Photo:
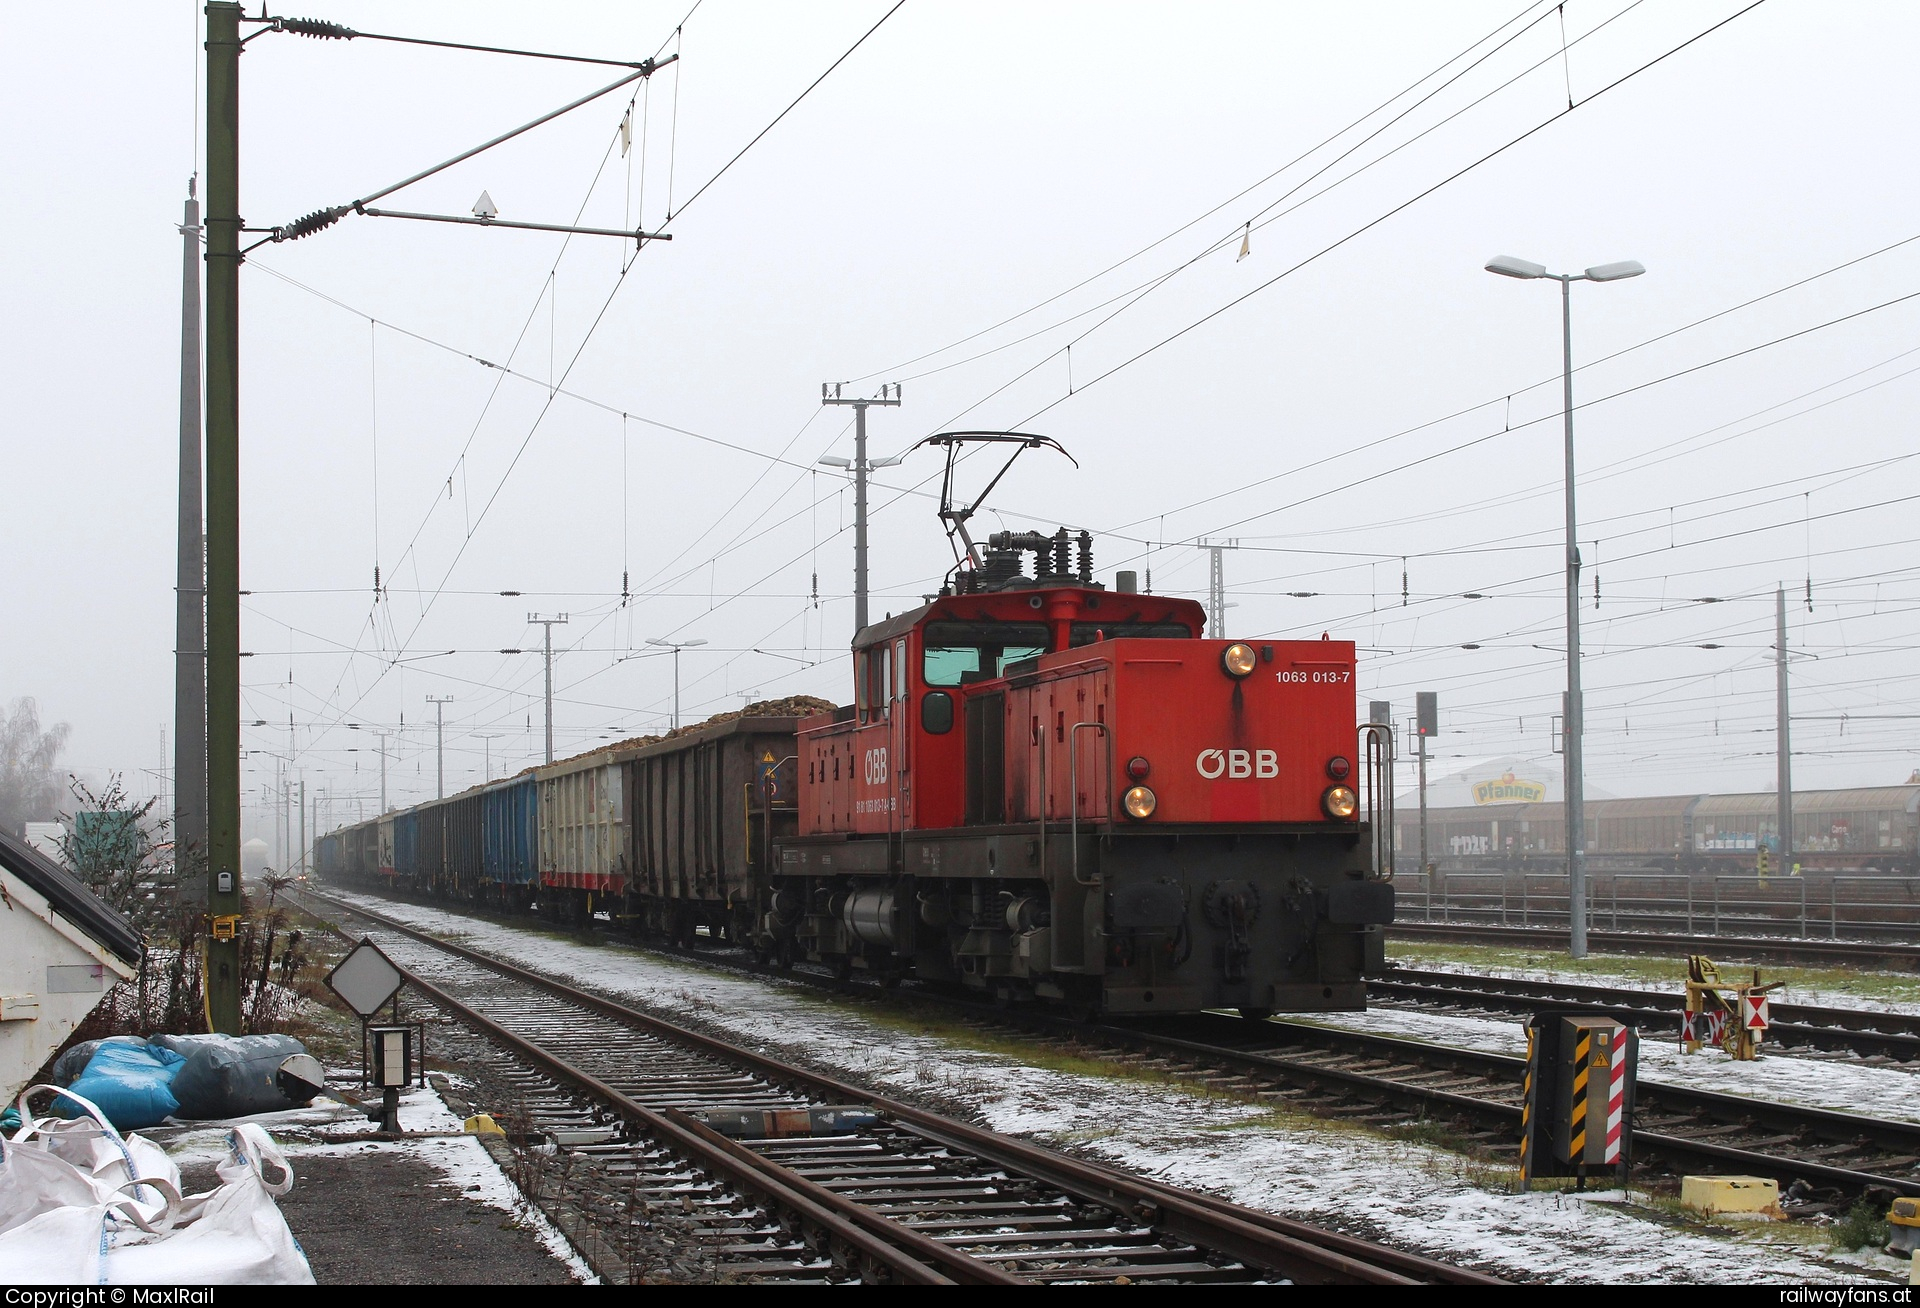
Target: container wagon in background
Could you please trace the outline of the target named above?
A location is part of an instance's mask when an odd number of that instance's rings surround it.
[[[1644,870],[1701,876],[1754,870],[1763,848],[1777,868],[1781,862],[1776,795],[1760,792],[1730,795],[1703,794],[1592,801],[1585,806],[1589,865],[1598,870]],[[1813,871],[1920,875],[1920,784],[1853,789],[1795,791],[1791,861]],[[1565,870],[1565,824],[1558,802],[1428,809],[1427,855],[1441,872],[1509,869],[1549,873]],[[1417,858],[1421,840],[1417,809],[1399,814],[1397,842]]]

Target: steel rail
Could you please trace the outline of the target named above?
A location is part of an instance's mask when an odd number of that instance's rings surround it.
[[[1907,971],[1920,971],[1920,943],[1818,940],[1805,938],[1591,930],[1588,935],[1589,944],[1597,950],[1632,954],[1689,952],[1710,954],[1720,962],[1737,961],[1819,965],[1837,963],[1853,966],[1872,964]],[[1561,928],[1500,926],[1492,924],[1396,922],[1386,929],[1391,940],[1458,940],[1537,947],[1564,946],[1569,934]]]
[[[1275,1028],[1308,1052],[1335,1051],[1432,1070],[1454,1071],[1506,1089],[1515,1097],[1509,1102],[1368,1072],[1325,1067],[1270,1051],[1241,1048],[1121,1026],[1097,1026],[1092,1033],[1104,1039],[1188,1058],[1210,1061],[1297,1084],[1325,1084],[1382,1101],[1510,1130],[1516,1143],[1521,1112],[1518,1098],[1524,1058],[1270,1019],[1255,1027]],[[1899,1156],[1920,1156],[1920,1125],[1640,1080],[1636,1115],[1642,1117],[1664,1110],[1723,1124],[1740,1124],[1762,1132],[1812,1133],[1827,1141],[1852,1145],[1871,1140]],[[1899,1195],[1920,1195],[1920,1177],[1892,1176],[1643,1128],[1636,1124],[1632,1133],[1636,1155],[1644,1150],[1675,1161],[1690,1159],[1738,1166],[1750,1173],[1855,1191],[1884,1186]],[[1237,1026],[1246,1020],[1221,1015],[1205,1025],[1246,1036]]]
[[[364,917],[398,933],[601,1014],[647,1029],[668,1039],[806,1090],[832,1102],[864,1102],[908,1131],[1137,1218],[1181,1239],[1309,1284],[1504,1284],[1498,1278],[1144,1178],[937,1114],[693,1030],[499,958],[435,936],[384,914],[308,889],[301,893]]]
[[[1384,999],[1407,999],[1426,1004],[1471,1004],[1499,1012],[1536,1012],[1542,1002],[1575,1004],[1634,1025],[1652,1025],[1678,1031],[1686,1001],[1682,992],[1568,982],[1395,968],[1385,976],[1367,978],[1369,996]],[[1772,1020],[1766,1032],[1770,1041],[1908,1060],[1920,1059],[1920,1016],[1879,1011],[1774,1002],[1770,1006]]]
[[[985,1263],[884,1218],[863,1205],[837,1195],[736,1145],[683,1114],[662,1114],[644,1106],[601,1079],[511,1031],[396,961],[409,983],[431,1001],[506,1048],[610,1106],[657,1140],[776,1206],[787,1209],[915,1284],[1031,1284],[1028,1280]]]
[[[1197,1021],[1240,1036],[1277,1029],[1290,1033],[1296,1045],[1342,1044],[1362,1055],[1454,1070],[1513,1092],[1513,1102],[1347,1069],[1325,1067],[1277,1054],[1160,1034],[1145,1026],[1089,1025],[1053,1014],[1013,1012],[930,995],[933,999],[989,1020],[1085,1042],[1092,1040],[1217,1066],[1306,1088],[1321,1087],[1427,1116],[1470,1121],[1517,1140],[1520,1112],[1517,1097],[1523,1060],[1509,1056],[1276,1020],[1257,1024],[1219,1014],[1180,1019],[1188,1029]],[[1639,1111],[1647,1116],[1657,1093],[1683,1116],[1704,1117],[1720,1125],[1734,1123],[1794,1134],[1810,1130],[1831,1143],[1856,1144],[1877,1134],[1897,1134],[1908,1152],[1920,1156],[1920,1126],[1641,1080]],[[1901,1195],[1920,1195],[1920,1180],[1895,1177],[1636,1127],[1632,1136],[1637,1151],[1682,1164],[1695,1163],[1858,1192],[1881,1186]],[[397,928],[444,948],[461,949],[398,923]],[[846,985],[802,974],[783,974],[825,988]],[[486,965],[509,970],[515,966],[479,955]],[[841,1093],[862,1093],[828,1080]],[[700,959],[698,951],[676,951],[682,956]]]

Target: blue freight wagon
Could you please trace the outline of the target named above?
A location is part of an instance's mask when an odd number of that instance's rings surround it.
[[[536,782],[531,774],[488,787],[483,796],[483,867],[491,897],[498,899],[503,907],[525,908],[536,890],[538,821]]]
[[[415,886],[420,873],[419,859],[420,849],[420,816],[417,810],[395,814],[393,821],[393,867],[396,880],[403,885]]]
[[[319,879],[338,882],[344,872],[344,861],[342,856],[343,834],[328,834],[318,840],[313,874]]]
[[[471,901],[483,899],[486,883],[483,852],[483,819],[484,791],[476,788],[451,798],[442,805],[445,825],[445,863],[446,893]]]

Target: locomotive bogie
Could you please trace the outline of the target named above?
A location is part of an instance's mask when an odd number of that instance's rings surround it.
[[[846,970],[907,971],[1007,997],[1084,1001],[1087,1007],[1113,1013],[1191,1010],[1212,1007],[1299,1011],[1363,1007],[1368,958],[1379,955],[1380,928],[1393,915],[1391,886],[1368,877],[1364,832],[1174,829],[1106,836],[1009,827],[1002,830],[912,834],[901,842],[908,873],[893,874],[886,841],[803,838],[784,843],[775,896],[761,924],[764,949],[794,948],[796,955]]]

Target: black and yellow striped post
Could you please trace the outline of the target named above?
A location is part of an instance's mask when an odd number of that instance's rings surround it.
[[[1565,1152],[1567,1161],[1578,1163],[1584,1162],[1590,1113],[1588,1091],[1590,1080],[1593,1034],[1590,1029],[1577,1027],[1574,1040],[1572,1080],[1570,1089],[1571,1101],[1567,1116],[1568,1144]]]
[[[1527,1058],[1523,1089],[1520,1179],[1523,1188],[1540,1178],[1575,1177],[1583,1181],[1590,1171],[1619,1170],[1624,1184],[1631,1127],[1633,1076],[1637,1047],[1634,1031],[1610,1017],[1555,1011],[1535,1013],[1527,1022]]]
[[[1536,1115],[1535,1089],[1537,1081],[1536,1072],[1536,1057],[1540,1041],[1536,1030],[1530,1022],[1526,1030],[1527,1050],[1523,1086],[1522,1121],[1522,1138],[1520,1147],[1519,1182],[1522,1189],[1529,1187],[1533,1177],[1533,1164],[1535,1152],[1533,1127]]]

